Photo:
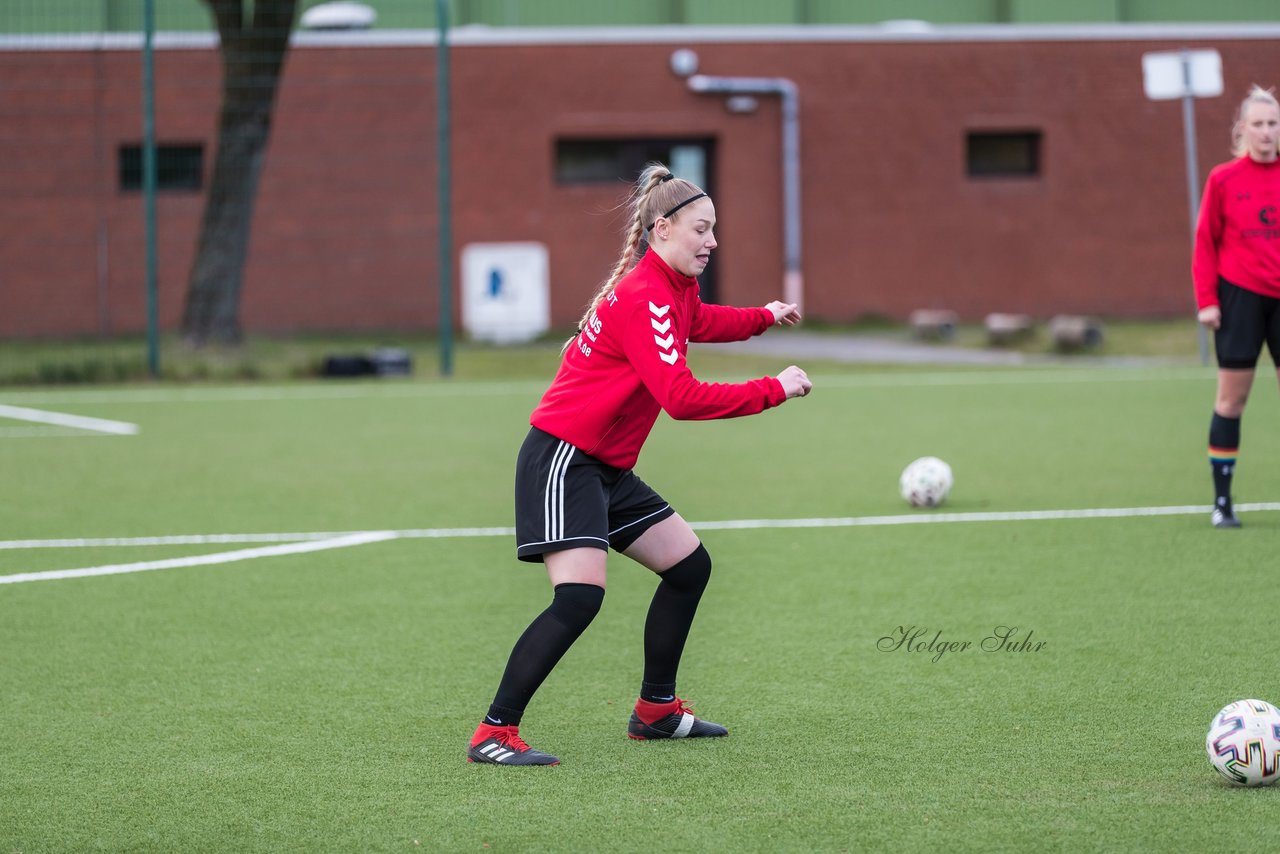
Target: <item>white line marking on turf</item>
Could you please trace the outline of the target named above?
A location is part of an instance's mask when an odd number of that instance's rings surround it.
[[[291,543],[370,534],[388,534],[395,538],[449,538],[510,536],[515,534],[514,527],[472,527],[468,528],[412,529],[397,531],[357,531],[335,532],[191,535],[154,536],[150,537],[35,539],[0,541],[0,550],[15,549],[180,545],[267,543]]]
[[[0,584],[121,574],[163,569],[222,564],[252,559],[310,552],[368,544],[397,538],[395,532],[389,531],[368,532],[329,539],[179,558],[73,569],[25,573],[4,576],[0,576]]]
[[[77,437],[82,438],[105,437],[111,434],[66,427],[47,426],[26,428],[18,427],[0,427],[0,439],[47,438],[64,438]]]
[[[15,406],[0,404],[0,417],[52,425],[59,427],[67,427],[115,435],[136,435],[139,431],[138,425],[130,423]]]
[[[144,571],[148,570],[212,564],[345,547],[396,539],[491,537],[515,535],[512,527],[451,528],[340,532],[191,535],[125,538],[0,540],[0,550],[58,548],[284,542],[280,545],[166,560],[0,576],[0,584]],[[1174,506],[951,513],[921,511],[910,514],[879,516],[787,519],[757,519],[692,522],[691,527],[702,530],[737,530],[779,528],[828,528],[942,523],[1003,522],[1198,515],[1210,512],[1210,505],[1182,505]],[[1236,504],[1237,512],[1280,511],[1280,501]]]
[[[931,523],[994,522],[1141,517],[1207,514],[1212,510],[1211,505],[1185,505],[1178,506],[995,512],[941,513],[934,511],[922,511],[911,514],[884,516],[798,519],[763,519],[692,523],[691,527],[709,530],[775,528],[886,526]],[[1239,512],[1280,510],[1280,502],[1270,503],[1238,504],[1235,508]]]

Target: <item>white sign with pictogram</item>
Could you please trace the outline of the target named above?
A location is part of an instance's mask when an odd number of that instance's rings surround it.
[[[550,322],[548,250],[544,244],[533,242],[479,243],[466,245],[461,254],[462,282],[462,319],[464,328],[473,340],[504,344],[529,341],[548,331]]]

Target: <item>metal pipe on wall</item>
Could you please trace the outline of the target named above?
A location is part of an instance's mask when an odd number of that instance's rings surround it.
[[[781,98],[784,267],[783,293],[785,302],[797,304],[803,311],[803,279],[801,257],[801,214],[798,87],[792,80],[782,78],[727,77],[695,74],[686,79],[688,88],[695,93],[734,95],[777,95]]]

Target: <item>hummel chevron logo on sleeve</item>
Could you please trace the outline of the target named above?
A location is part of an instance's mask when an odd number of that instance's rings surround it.
[[[651,324],[656,333],[653,338],[660,350],[659,357],[668,364],[674,364],[679,355],[674,346],[675,340],[674,335],[668,331],[671,326],[671,318],[658,322],[669,313],[670,305],[660,307],[649,301],[649,308],[654,317],[651,318]]]

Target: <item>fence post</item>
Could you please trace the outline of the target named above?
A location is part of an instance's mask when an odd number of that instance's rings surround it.
[[[439,35],[437,53],[437,128],[438,138],[437,157],[438,183],[440,310],[439,328],[440,332],[440,372],[445,377],[452,375],[453,337],[452,284],[450,155],[449,140],[449,106],[448,0],[437,0],[437,20]]]
[[[154,0],[144,0],[143,95],[143,147],[142,154],[145,225],[147,332],[148,369],[152,379],[159,378],[158,332],[158,307],[156,209],[157,175],[155,129],[154,69]]]

